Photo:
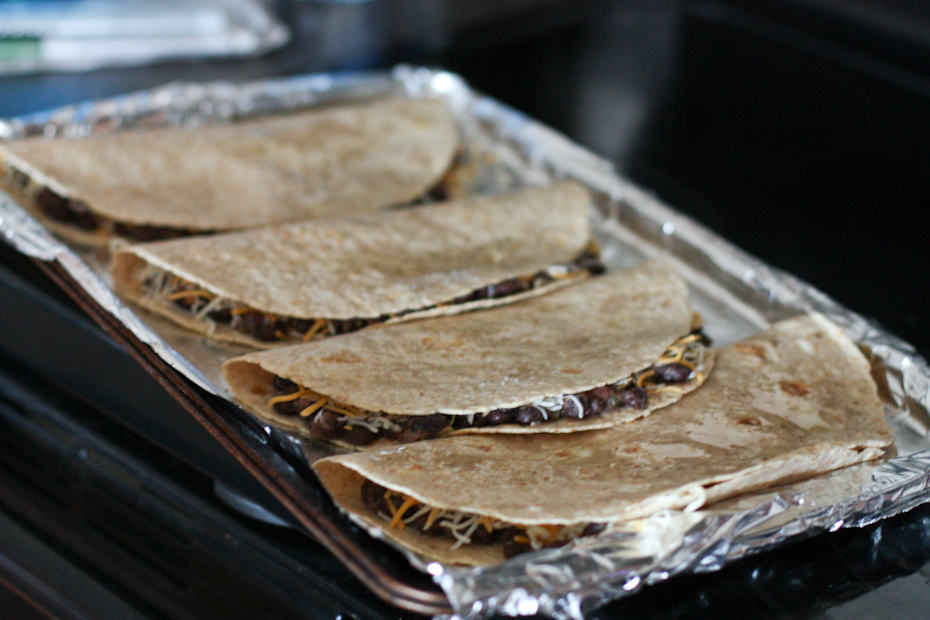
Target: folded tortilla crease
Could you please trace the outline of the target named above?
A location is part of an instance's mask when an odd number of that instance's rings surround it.
[[[125,297],[184,326],[223,339],[265,348],[269,345],[244,332],[183,309],[168,300],[147,293],[145,280],[154,268],[179,277],[213,296],[263,312],[298,319],[373,319],[399,313],[394,322],[455,313],[507,303],[566,285],[588,273],[582,269],[553,277],[525,291],[509,295],[448,304],[460,296],[511,279],[528,276],[556,265],[567,265],[586,250],[592,235],[588,214],[589,196],[583,187],[570,181],[491,196],[467,198],[423,207],[274,226],[208,237],[195,237],[127,246],[116,253],[112,268],[116,290]]]
[[[691,331],[693,318],[685,284],[668,264],[653,260],[632,268],[603,275],[538,297],[484,311],[375,328],[305,344],[249,354],[225,362],[224,378],[237,399],[262,419],[290,431],[310,436],[301,418],[279,415],[268,405],[273,375],[278,375],[344,405],[376,413],[407,416],[425,416],[438,413],[463,416],[497,409],[524,406],[545,398],[578,393],[620,381],[655,364],[671,344]],[[596,417],[560,420],[529,426],[514,424],[464,429],[455,432],[568,432],[609,426],[648,414],[652,407],[666,405],[701,383],[702,375],[674,390],[655,393],[655,403],[644,409],[612,409]]]
[[[85,230],[46,216],[35,202],[36,194],[46,188],[67,201],[74,201],[109,223],[164,227],[186,232],[232,230],[305,219],[362,212],[409,201],[421,195],[438,182],[449,167],[460,144],[455,123],[446,104],[440,100],[395,98],[256,118],[228,124],[186,128],[134,129],[74,138],[31,138],[0,143],[0,180],[57,232],[84,243],[106,243],[112,230]]]
[[[343,510],[402,545],[428,557],[451,563],[484,564],[503,560],[501,546],[471,544],[452,550],[449,538],[422,534],[412,528],[389,527],[359,499],[364,478],[432,507],[465,512],[520,525],[549,524],[607,523],[643,517],[661,510],[699,506],[740,493],[878,458],[893,440],[866,359],[839,328],[820,315],[808,315],[774,324],[769,330],[719,351],[715,370],[700,389],[650,417],[618,427],[557,437],[550,435],[506,436],[501,435],[455,436],[389,449],[329,457],[313,464],[323,484]]]

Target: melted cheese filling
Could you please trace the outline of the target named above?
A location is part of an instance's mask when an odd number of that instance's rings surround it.
[[[514,528],[521,531],[513,537],[514,542],[525,544],[534,550],[561,545],[581,535],[590,524],[586,523],[567,525],[526,525],[512,524],[488,517],[459,511],[442,509],[428,506],[405,494],[385,489],[383,497],[390,515],[378,510],[377,516],[388,523],[388,527],[403,529],[425,515],[426,519],[420,529],[425,532],[435,524],[448,536],[454,539],[450,547],[454,550],[471,543],[475,532],[480,526],[489,534]]]

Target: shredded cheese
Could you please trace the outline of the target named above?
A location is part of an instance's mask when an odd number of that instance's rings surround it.
[[[192,290],[178,291],[167,295],[165,298],[170,301],[173,301],[187,297],[194,296],[204,297],[210,299],[216,295],[205,289],[194,289]]]
[[[389,527],[398,527],[403,530],[404,526],[402,518],[404,513],[418,502],[412,497],[408,496],[405,500],[393,515],[392,519],[389,524]]]
[[[643,387],[646,380],[650,378],[655,374],[655,370],[650,369],[639,374],[636,378],[635,382],[638,387]]]
[[[329,400],[327,397],[322,397],[311,405],[305,408],[299,412],[299,417],[308,417],[327,404]]]
[[[278,403],[285,402],[290,402],[310,393],[308,389],[300,386],[297,391],[289,394],[272,397],[268,402],[268,406],[271,407]]]
[[[306,332],[302,338],[303,342],[308,342],[319,332],[326,326],[328,322],[324,319],[320,318],[316,318],[314,322],[310,329]]]

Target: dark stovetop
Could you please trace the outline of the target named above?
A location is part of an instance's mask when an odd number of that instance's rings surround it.
[[[916,27],[929,16],[905,2],[826,2],[794,0],[789,3],[638,0],[618,3],[503,3],[511,10],[481,14],[460,2],[421,19],[437,28],[428,38],[394,25],[382,13],[386,3],[287,3],[285,13],[299,32],[286,48],[256,60],[182,64],[77,75],[0,78],[0,117],[184,79],[246,79],[310,71],[389,65],[398,61],[438,64],[460,73],[478,88],[546,122],[615,161],[624,172],[740,246],[807,280],[930,353],[925,275],[930,122],[925,112],[930,94],[930,45]],[[0,329],[0,398],[4,446],[0,452],[0,533],[0,582],[57,594],[62,606],[101,612],[109,591],[114,611],[131,609],[144,615],[254,611],[250,601],[265,600],[280,614],[376,616],[390,614],[320,548],[299,534],[246,520],[213,498],[213,478],[280,513],[278,505],[179,408],[143,373],[131,380],[132,390],[100,390],[92,357],[75,365],[60,357],[63,342]],[[864,616],[890,612],[916,618],[928,601],[930,509],[924,508],[869,528],[820,536],[733,565],[718,573],[672,579],[604,609],[598,617],[716,614]],[[32,310],[3,303],[0,320],[6,326],[32,320],[43,309],[105,348],[109,342],[30,266],[4,250],[5,301],[21,295],[37,304]],[[30,569],[16,573],[25,585],[8,576],[11,564]],[[151,538],[153,527],[170,530],[168,538]],[[75,583],[100,588],[94,598]]]

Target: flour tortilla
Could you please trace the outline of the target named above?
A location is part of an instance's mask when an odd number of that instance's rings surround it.
[[[840,329],[818,314],[779,322],[763,333],[720,351],[715,370],[702,388],[651,417],[619,427],[564,436],[455,436],[386,450],[330,457],[313,465],[326,488],[342,508],[395,541],[426,556],[450,563],[483,564],[504,560],[500,546],[471,545],[452,551],[449,540],[426,536],[408,529],[388,528],[361,503],[359,492],[363,479],[409,495],[430,506],[484,515],[513,524],[547,524],[606,523],[643,517],[661,510],[698,506],[766,486],[809,476],[879,457],[893,439],[865,358]]]
[[[19,170],[30,178],[30,195],[42,187],[86,205],[92,212],[114,222],[175,228],[185,231],[221,231],[367,211],[413,200],[435,184],[449,167],[458,146],[457,129],[448,107],[440,100],[386,99],[362,104],[340,106],[193,129],[176,128],[136,129],[73,139],[34,138],[0,143],[0,166]],[[16,197],[59,232],[81,242],[105,243],[111,235],[106,231],[86,232],[43,216],[23,189],[13,186]]]
[[[263,348],[281,343],[264,343],[228,326],[200,319],[168,302],[160,302],[144,294],[142,280],[148,264],[163,269],[218,295],[261,311],[301,319],[340,319],[367,318],[434,306],[489,285],[520,276],[527,276],[552,265],[567,263],[577,257],[591,240],[587,191],[575,182],[492,196],[465,199],[424,207],[283,225],[210,237],[197,237],[129,246],[116,253],[112,269],[117,293],[184,326],[220,338]],[[456,313],[508,303],[572,283],[567,277],[512,296],[447,305],[404,315],[395,321]]]
[[[685,285],[668,264],[652,260],[634,268],[605,275],[539,297],[485,311],[364,330],[316,342],[249,354],[225,362],[223,376],[238,400],[264,420],[293,432],[308,434],[299,420],[278,415],[268,406],[271,374],[280,375],[335,401],[373,412],[413,416],[437,413],[463,415],[525,405],[545,397],[576,393],[618,381],[654,364],[674,341],[690,332],[693,318]],[[514,424],[458,431],[502,433],[570,432],[608,426],[649,414],[650,410],[615,410],[581,420],[566,419],[528,427]],[[678,399],[681,394],[657,396],[653,407]],[[686,391],[700,384],[699,378],[682,387]]]

